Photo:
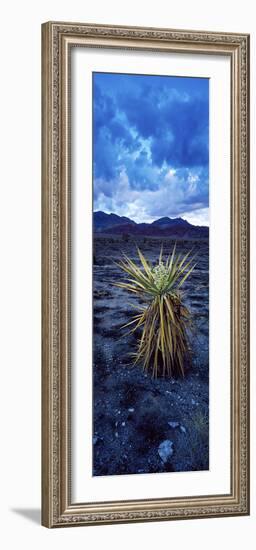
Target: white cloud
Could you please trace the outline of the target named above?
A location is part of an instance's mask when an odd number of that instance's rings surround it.
[[[210,226],[209,225],[209,208],[200,208],[202,209],[195,210],[191,212],[185,212],[181,214],[181,217],[185,219],[190,223],[194,225]]]
[[[200,172],[179,170],[174,170],[167,166],[163,174],[159,171],[156,175],[159,179],[159,183],[155,190],[149,189],[136,189],[131,185],[125,169],[121,171],[118,179],[104,185],[104,180],[98,180],[94,182],[99,192],[98,196],[94,203],[94,209],[129,217],[138,223],[146,222],[149,223],[160,217],[167,216],[173,218],[178,217],[182,217],[191,223],[197,225],[209,225],[209,210],[200,199],[200,194],[198,191],[200,184]],[[110,188],[114,190],[113,194],[109,193]]]

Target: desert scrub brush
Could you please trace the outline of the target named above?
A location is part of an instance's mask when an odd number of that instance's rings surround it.
[[[191,322],[191,315],[184,303],[184,295],[180,289],[197,264],[192,263],[195,257],[191,257],[191,251],[183,256],[176,254],[176,244],[171,254],[164,263],[161,249],[157,266],[152,266],[142,253],[138,247],[137,251],[140,262],[140,266],[124,254],[118,265],[126,275],[126,280],[114,283],[118,287],[145,299],[146,306],[135,306],[137,312],[133,319],[121,328],[130,327],[130,332],[141,331],[135,356],[134,364],[142,364],[143,369],[152,372],[152,376],[156,377],[160,374],[170,377],[180,375],[184,377],[186,360],[189,356],[189,344],[187,331]]]

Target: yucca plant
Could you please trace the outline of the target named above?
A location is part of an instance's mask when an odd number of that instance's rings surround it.
[[[124,327],[131,327],[130,332],[141,330],[138,346],[135,356],[134,364],[142,363],[143,369],[152,371],[152,376],[157,377],[160,373],[164,376],[184,375],[185,369],[185,362],[189,355],[189,344],[187,330],[191,322],[191,316],[189,310],[184,304],[183,294],[181,288],[185,281],[192,272],[196,264],[192,264],[194,259],[191,255],[191,251],[182,257],[181,254],[176,255],[176,244],[171,254],[164,263],[163,258],[163,252],[161,248],[157,266],[152,266],[142,253],[138,247],[137,251],[140,262],[140,266],[125,255],[117,265],[124,271],[127,276],[124,282],[114,283],[119,287],[145,299],[145,306],[133,306],[138,311]]]

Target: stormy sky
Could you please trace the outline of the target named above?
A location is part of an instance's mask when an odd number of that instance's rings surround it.
[[[182,217],[194,224],[209,225],[209,79],[176,77],[101,73],[93,73],[93,165],[94,211],[99,210],[129,217],[137,222],[150,222],[163,216]]]

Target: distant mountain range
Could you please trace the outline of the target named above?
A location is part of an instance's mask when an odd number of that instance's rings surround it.
[[[192,238],[199,239],[208,238],[209,234],[209,228],[206,226],[197,226],[193,225],[181,218],[175,218],[163,217],[151,223],[137,223],[127,217],[122,216],[122,217],[112,213],[108,214],[102,211],[97,211],[93,213],[94,232],[98,234],[114,235],[127,234],[137,236],[167,237],[169,236],[175,238]]]

